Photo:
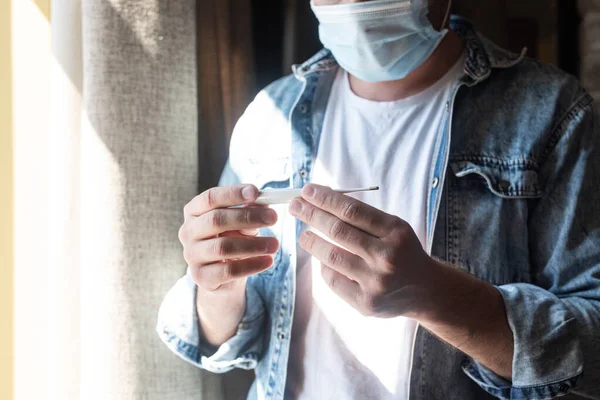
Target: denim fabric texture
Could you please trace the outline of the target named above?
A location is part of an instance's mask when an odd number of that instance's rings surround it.
[[[463,77],[456,85],[440,130],[430,180],[427,229],[432,256],[450,263],[494,285],[503,297],[515,343],[513,382],[506,381],[421,328],[417,334],[411,378],[410,400],[459,400],[496,398],[505,399],[600,398],[600,189],[600,125],[590,97],[575,79],[555,68],[503,50],[477,33],[469,21],[453,16],[452,27],[466,42],[467,54]],[[246,314],[235,336],[217,350],[205,345],[199,334],[194,300],[196,287],[188,276],[182,278],[167,295],[160,310],[157,330],[162,340],[180,357],[206,370],[221,373],[234,368],[255,369],[256,377],[248,399],[283,399],[295,298],[296,243],[303,225],[287,214],[278,226],[263,233],[278,236],[282,245],[273,268],[248,280]],[[230,157],[220,184],[253,183],[262,188],[304,187],[310,180],[331,86],[339,65],[325,49],[304,64],[294,67],[294,74],[272,84],[257,96],[237,125],[232,140]]]

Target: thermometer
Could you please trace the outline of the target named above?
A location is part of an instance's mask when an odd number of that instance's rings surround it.
[[[260,192],[259,196],[255,203],[259,205],[273,205],[290,203],[294,199],[300,197],[302,189],[268,189]],[[347,194],[379,190],[379,187],[375,186],[374,187],[353,189],[333,190],[338,193]]]

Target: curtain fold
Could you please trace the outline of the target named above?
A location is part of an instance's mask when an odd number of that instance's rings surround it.
[[[202,0],[197,2],[198,42],[197,46],[198,62],[198,85],[200,93],[200,121],[202,144],[200,151],[200,184],[202,190],[216,185],[227,158],[230,138],[235,124],[250,101],[254,86],[254,62],[252,32],[252,8],[250,0]]]
[[[291,74],[291,65],[302,63],[318,52],[322,47],[318,34],[318,22],[310,6],[310,2],[303,0],[285,0],[284,11],[285,18],[283,48],[283,59],[282,70],[284,74]]]
[[[159,340],[155,332],[156,316],[162,298],[175,281],[185,273],[185,263],[177,237],[184,205],[198,193],[199,167],[196,3],[192,0],[139,2],[121,0],[53,0],[52,19],[54,65],[53,69],[51,139],[48,176],[50,217],[48,234],[51,251],[48,267],[50,299],[41,306],[55,322],[48,339],[53,357],[48,379],[50,389],[49,398],[60,400],[222,399],[221,378],[203,372],[177,358]]]
[[[597,103],[597,107],[600,111],[600,0],[579,0],[579,6],[582,17],[581,32],[581,42],[580,46],[581,52],[581,70],[582,80],[587,89],[591,92]]]

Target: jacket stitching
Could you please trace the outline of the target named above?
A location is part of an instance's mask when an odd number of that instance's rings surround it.
[[[557,125],[553,128],[551,137],[547,146],[542,156],[542,160],[545,162],[550,155],[564,136],[566,132],[566,126],[568,125],[583,112],[589,109],[593,102],[593,98],[585,91],[573,104],[570,109],[566,111],[565,115],[560,119]]]
[[[511,167],[523,167],[528,170],[538,171],[539,167],[537,163],[533,158],[527,159],[518,158],[510,159],[503,159],[496,157],[485,155],[476,155],[454,154],[449,162],[454,163],[464,161],[477,161],[483,163],[483,165],[490,166],[499,167],[502,169],[508,169]]]

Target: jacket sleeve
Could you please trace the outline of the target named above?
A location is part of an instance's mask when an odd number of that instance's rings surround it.
[[[529,242],[532,278],[532,283],[511,284],[498,287],[505,303],[509,324],[514,336],[513,380],[508,382],[472,360],[464,365],[463,370],[487,392],[501,399],[549,399],[572,392],[588,398],[600,399],[600,161],[600,133],[598,116],[588,95],[584,93],[555,131],[541,166],[540,174],[545,190],[544,196],[532,206],[529,223]]]
[[[175,354],[191,364],[215,373],[225,373],[235,368],[248,369],[254,369],[263,351],[264,313],[264,305],[259,294],[253,286],[248,285],[246,289],[246,311],[235,336],[218,348],[214,348],[206,343],[200,333],[198,316],[195,303],[196,286],[187,273],[174,286],[167,294],[160,308],[157,327],[157,332],[160,338]]]

